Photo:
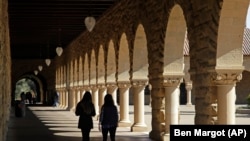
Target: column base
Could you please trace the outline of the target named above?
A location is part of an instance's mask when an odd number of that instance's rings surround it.
[[[92,118],[97,121],[99,121],[99,114],[95,116]]]
[[[187,103],[186,106],[193,106],[192,103]]]
[[[68,107],[64,105],[63,105],[61,106],[59,107],[66,110]]]
[[[163,140],[164,141],[170,141],[170,134],[163,134],[162,138]]]
[[[75,107],[74,107],[69,110],[75,112]]]
[[[163,141],[163,138],[164,132],[162,132],[159,130],[152,130],[151,132],[150,130],[149,137],[149,138],[155,141]]]
[[[130,127],[131,126],[131,122],[129,121],[120,121],[118,124],[119,127]]]
[[[131,132],[144,132],[148,131],[148,129],[146,125],[147,124],[134,124],[131,128]]]

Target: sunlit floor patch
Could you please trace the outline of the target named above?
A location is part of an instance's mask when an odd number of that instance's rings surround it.
[[[77,127],[77,124],[45,124],[45,126],[58,127]]]
[[[59,136],[72,137],[81,137],[82,136],[81,132],[58,132],[54,133],[54,135]]]
[[[80,129],[79,129],[75,127],[51,127],[53,128],[49,128],[49,130],[56,131],[63,131],[67,132],[68,131],[72,132],[72,131],[76,132],[80,132]]]

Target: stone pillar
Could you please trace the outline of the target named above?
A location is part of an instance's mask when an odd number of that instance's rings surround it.
[[[62,108],[66,107],[65,106],[65,100],[64,102],[65,96],[64,92],[61,88],[59,91],[60,96],[59,94],[60,100],[59,107]]]
[[[186,84],[187,96],[187,101],[186,105],[188,106],[192,106],[192,100],[191,96],[192,84],[191,82],[187,82]]]
[[[170,130],[170,125],[179,124],[179,99],[180,93],[179,86],[181,82],[182,77],[180,76],[164,76],[163,87],[164,85],[165,91],[165,128],[164,141],[168,141],[170,137],[169,138]]]
[[[67,109],[72,111],[73,110],[74,110],[75,96],[75,90],[76,89],[72,88],[69,90],[68,97],[68,108]]]
[[[69,105],[69,93],[66,89],[64,92],[65,96],[65,109],[68,109]]]
[[[107,93],[111,94],[113,98],[115,106],[116,104],[117,106],[117,84],[115,83],[107,83]]]
[[[120,103],[120,116],[119,127],[129,127],[131,126],[131,122],[129,118],[129,89],[131,86],[130,82],[118,82],[119,93],[120,97],[119,99]]]
[[[81,93],[80,89],[81,88],[77,87],[75,89],[75,97],[76,95],[75,100],[74,106],[75,104],[74,108],[75,106],[74,111],[75,109],[77,104],[81,99],[80,95]]]
[[[75,108],[77,104],[81,99],[80,95],[81,93],[80,87],[77,87],[76,89],[76,93],[75,104]]]
[[[165,131],[165,94],[165,90],[166,89],[162,88],[161,80],[159,79],[154,79],[154,81],[151,77],[150,81],[153,85],[152,84],[151,95],[152,99],[151,103],[152,111],[152,119],[151,121],[152,129],[149,134],[150,139],[160,141],[164,140],[163,139],[162,133],[166,132]]]
[[[84,95],[85,91],[86,92],[84,88],[85,87],[81,87],[80,94],[80,99],[82,99]]]
[[[235,109],[236,95],[235,88],[236,82],[240,81],[242,78],[242,74],[239,72],[235,72],[225,71],[219,70],[221,71],[216,70],[217,72],[217,74],[215,74],[214,81],[217,86],[217,94],[218,108],[217,106],[218,112],[218,119],[217,124],[235,124],[235,113],[236,107]]]
[[[235,124],[235,104],[236,98],[235,89],[235,85],[226,85],[222,86],[218,86],[217,92],[218,110],[218,124]]]
[[[70,109],[73,111],[75,111],[76,106],[77,102],[78,88],[74,86],[73,89],[73,98],[72,96],[73,100],[72,99],[73,103],[73,107]]]
[[[147,85],[147,81],[145,80],[137,80],[132,82],[133,89],[134,101],[134,123],[131,128],[131,131],[134,132],[142,132],[147,131],[147,125],[145,124],[145,120],[144,113],[145,115],[144,105],[145,107],[144,102],[145,101],[144,98],[145,98],[144,93],[145,86]]]
[[[99,92],[98,90],[99,96],[99,111],[101,111],[101,107],[104,103],[104,98],[107,93],[107,89],[105,85],[104,84],[102,85],[97,86],[99,87]]]
[[[99,114],[99,110],[98,99],[98,88],[95,86],[91,86],[92,96],[92,100],[95,108],[96,114],[95,118],[97,119]]]

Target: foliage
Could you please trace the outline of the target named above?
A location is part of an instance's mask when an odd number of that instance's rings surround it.
[[[247,104],[249,108],[250,106],[250,93],[247,97]]]

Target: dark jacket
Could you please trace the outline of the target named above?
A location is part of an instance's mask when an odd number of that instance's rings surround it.
[[[79,102],[76,107],[75,113],[77,116],[81,116],[79,118],[78,124],[78,128],[83,129],[92,129],[93,127],[93,121],[92,116],[95,116],[96,114],[95,109],[93,103],[90,103],[89,107],[90,106],[92,110],[90,114],[88,114],[85,112],[83,110],[81,102]]]
[[[101,111],[100,118],[100,122],[103,128],[116,127],[118,126],[118,112],[117,107],[113,105],[114,106],[102,106]]]

